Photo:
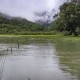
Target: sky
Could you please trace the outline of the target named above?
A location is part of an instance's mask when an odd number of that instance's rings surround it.
[[[34,21],[43,17],[37,16],[34,14],[36,12],[41,13],[45,11],[47,11],[51,16],[51,12],[53,15],[54,14],[58,11],[60,10],[58,9],[60,5],[64,3],[66,0],[0,0],[0,12],[5,13],[11,16],[14,16],[26,18],[27,20]],[[53,13],[52,12],[54,8],[54,12]]]

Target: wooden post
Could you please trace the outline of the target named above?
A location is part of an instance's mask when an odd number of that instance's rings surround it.
[[[9,51],[7,47],[7,53]]]
[[[18,44],[18,50],[20,46],[19,45],[19,41]]]
[[[12,53],[12,46],[11,48],[11,55]]]

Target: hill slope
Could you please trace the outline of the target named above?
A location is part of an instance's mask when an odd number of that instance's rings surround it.
[[[31,22],[23,18],[17,17],[11,17],[5,14],[0,13],[0,34],[27,34],[28,32],[32,32],[43,31],[44,30],[41,25]]]

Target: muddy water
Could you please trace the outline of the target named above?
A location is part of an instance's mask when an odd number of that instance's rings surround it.
[[[30,80],[28,79],[33,80],[79,80],[79,73],[76,73],[75,75],[75,71],[79,71],[79,68],[78,69],[74,67],[74,68],[70,66],[73,66],[72,60],[74,62],[73,60],[75,59],[77,62],[77,63],[75,62],[74,66],[79,67],[79,62],[80,59],[77,59],[80,57],[76,57],[73,59],[74,56],[70,55],[72,52],[68,50],[70,49],[71,51],[70,47],[74,46],[74,44],[67,49],[68,47],[64,48],[66,47],[63,47],[68,45],[68,43],[64,45],[60,43],[61,44],[57,45],[58,43],[57,44],[53,43],[52,44],[49,40],[49,42],[41,43],[42,42],[38,43],[40,42],[25,44],[5,44],[1,43],[0,46],[0,55],[1,53],[0,60],[0,78],[1,78],[0,80]],[[2,55],[3,54],[5,55]]]

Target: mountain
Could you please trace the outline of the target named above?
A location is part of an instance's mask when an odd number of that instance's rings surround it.
[[[8,19],[12,19],[12,17],[6,14],[2,13],[0,13],[0,17],[3,17]]]
[[[1,13],[0,14],[0,34],[27,34],[29,32],[41,31],[44,30],[40,24],[34,23],[27,20],[23,18],[19,17],[12,17],[8,15]]]

